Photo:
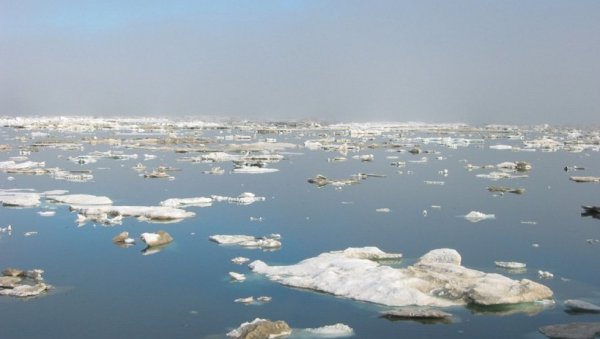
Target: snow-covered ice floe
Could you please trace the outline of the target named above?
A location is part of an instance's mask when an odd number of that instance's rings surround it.
[[[328,325],[316,328],[307,328],[298,331],[302,333],[308,334],[309,337],[318,338],[334,338],[349,337],[355,334],[353,329],[349,326],[341,323],[336,323],[338,324]]]
[[[186,218],[193,217],[195,213],[176,208],[161,206],[108,206],[104,205],[96,206],[80,206],[76,205],[71,207],[73,210],[87,218],[93,218],[106,215],[127,217],[131,216],[136,217],[141,220],[158,221],[168,222],[169,221],[179,221]]]
[[[195,197],[193,198],[173,198],[162,201],[160,204],[162,206],[178,208],[185,207],[208,207],[212,205],[213,199],[209,197]]]
[[[46,196],[46,199],[52,202],[61,203],[71,205],[111,205],[113,201],[109,198],[104,196],[97,196],[85,194],[70,194],[68,195],[50,195]]]
[[[554,295],[548,287],[528,279],[514,280],[499,274],[482,272],[461,266],[461,255],[454,249],[437,249],[429,252],[420,258],[416,264],[405,268],[395,268],[381,264],[376,261],[398,255],[386,253],[374,247],[364,247],[323,253],[318,256],[304,260],[297,264],[286,266],[271,266],[260,260],[252,262],[249,266],[255,273],[262,274],[272,280],[289,286],[320,291],[348,298],[391,306],[430,306],[441,307],[470,304],[491,305],[524,303],[548,299]]]
[[[495,264],[497,267],[512,270],[522,270],[526,268],[526,264],[524,263],[511,261],[505,262],[507,261],[495,261]]]
[[[40,205],[41,201],[40,202],[41,197],[39,193],[31,192],[14,191],[6,190],[0,190],[0,202],[3,206],[14,207],[35,207]]]
[[[243,173],[248,174],[256,174],[271,173],[279,171],[280,170],[275,168],[271,168],[252,166],[240,166],[242,167],[237,167],[232,170],[233,173],[237,173],[239,174]]]
[[[275,234],[270,234],[272,235],[261,237],[257,237],[246,235],[213,235],[209,237],[209,240],[213,241],[219,244],[228,245],[236,245],[244,247],[253,248],[272,249],[276,249],[281,247],[280,236]]]
[[[225,202],[237,204],[242,205],[247,205],[251,204],[255,202],[264,201],[266,197],[261,197],[257,196],[253,193],[249,192],[245,192],[236,197],[229,197],[225,196],[213,195],[210,197],[216,202]]]

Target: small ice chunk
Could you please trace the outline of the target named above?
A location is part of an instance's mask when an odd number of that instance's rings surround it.
[[[232,259],[231,258],[231,262],[235,264],[239,264],[240,265],[245,263],[249,261],[251,259],[244,257],[236,257]]]
[[[250,297],[242,298],[238,298],[234,300],[234,302],[239,303],[249,304],[254,302],[254,300],[253,296],[248,296]]]
[[[243,281],[246,279],[246,276],[243,274],[235,272],[229,272],[229,276],[233,279],[231,280],[240,281],[240,282]]]
[[[268,296],[261,296],[257,298],[257,302],[258,301],[262,303],[266,303],[271,301],[272,299],[272,297]]]
[[[141,240],[149,246],[159,246],[167,244],[173,241],[173,238],[166,232],[161,230],[156,233],[142,233],[140,237]]]
[[[507,261],[495,261],[495,265],[498,267],[508,269],[512,269],[514,270],[525,269],[527,264],[518,262],[511,261],[505,262]]]
[[[490,149],[501,150],[512,150],[513,147],[511,145],[507,145],[499,144],[497,145],[490,145],[489,147]]]
[[[334,338],[349,337],[354,335],[354,330],[350,326],[340,323],[336,323],[338,324],[328,325],[316,328],[307,328],[303,331],[305,331],[313,336],[320,338]]]
[[[429,180],[425,180],[424,183],[430,185],[441,185],[439,186],[445,185],[445,182],[443,181],[437,181]]]
[[[477,211],[472,211],[465,215],[465,219],[466,219],[471,222],[477,222],[488,219],[494,219],[496,215],[492,214],[487,214]]]
[[[162,201],[160,203],[161,206],[177,208],[188,207],[208,207],[212,205],[213,199],[208,197],[195,197],[193,198],[173,198]]]
[[[390,208],[378,208],[377,207],[376,212],[383,213],[389,213],[391,211]]]
[[[554,274],[548,271],[538,270],[538,276],[543,279],[550,279],[554,278]]]
[[[254,248],[270,249],[274,249],[278,248],[282,246],[281,242],[279,241],[280,237],[278,234],[273,234],[268,236],[259,238],[253,236],[243,235],[214,235],[209,237],[209,240],[213,241],[220,244],[229,245],[238,245],[243,247]]]
[[[24,235],[26,237],[37,235],[39,233],[36,231],[28,231],[30,232],[25,232]]]
[[[54,211],[40,211],[37,213],[41,216],[47,217],[54,216],[56,212]]]

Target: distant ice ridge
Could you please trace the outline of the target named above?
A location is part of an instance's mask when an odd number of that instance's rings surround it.
[[[395,268],[383,265],[375,261],[400,256],[396,254],[390,254],[373,247],[352,248],[342,251],[327,252],[288,266],[270,266],[259,260],[253,262],[249,265],[252,270],[284,285],[315,290],[353,299],[392,306],[430,306],[441,307],[470,304],[493,305],[532,302],[551,298],[554,294],[548,287],[527,279],[514,280],[499,274],[482,272],[461,266],[461,255],[454,249],[439,249],[433,250],[422,256],[416,264],[405,268]]]

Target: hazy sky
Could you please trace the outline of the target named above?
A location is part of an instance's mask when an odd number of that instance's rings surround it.
[[[600,123],[600,1],[552,0],[440,1],[350,1],[249,1],[59,0],[50,1],[0,0],[0,115],[142,115],[179,117],[190,116],[219,116],[255,119],[294,119],[315,118],[333,121],[406,121],[490,123]]]

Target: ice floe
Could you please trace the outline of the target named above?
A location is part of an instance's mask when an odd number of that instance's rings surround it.
[[[161,202],[160,203],[161,206],[178,208],[187,207],[208,207],[212,205],[213,199],[209,197],[197,197],[193,198],[180,198],[182,199],[174,198],[168,199]]]
[[[350,326],[340,323],[331,325],[327,325],[315,328],[307,328],[300,331],[307,333],[313,337],[322,338],[338,338],[354,336],[354,330]]]
[[[239,281],[244,281],[246,280],[246,276],[243,274],[235,272],[229,272],[229,275],[232,280]]]
[[[288,336],[293,331],[286,322],[280,320],[278,321],[274,321],[258,318],[257,318],[252,321],[243,323],[237,328],[231,331],[226,334],[228,337],[246,339],[257,338],[274,338]]]
[[[174,240],[173,239],[170,234],[164,231],[161,230],[155,233],[143,233],[140,235],[140,239],[147,245],[150,247],[157,246],[165,245],[170,243]]]
[[[259,260],[253,262],[249,265],[253,272],[264,275],[272,280],[289,286],[320,291],[353,299],[392,306],[433,306],[440,307],[470,304],[488,305],[513,304],[548,299],[554,295],[548,287],[527,279],[516,280],[494,273],[486,273],[461,266],[461,257],[457,251],[450,249],[441,249],[433,250],[422,256],[416,264],[405,268],[395,268],[378,263],[372,259],[388,258],[390,255],[375,248],[364,248],[352,248],[347,250],[323,253],[316,257],[304,260],[297,264],[286,266],[270,266]]]
[[[104,220],[108,216],[135,217],[142,221],[169,222],[179,221],[188,218],[193,217],[196,213],[176,208],[161,206],[108,206],[104,205],[94,206],[85,206],[75,205],[70,207],[82,216],[91,220]]]
[[[280,171],[278,170],[280,169],[263,167],[253,166],[241,166],[233,169],[232,172],[235,173],[256,174],[271,173]]]
[[[236,197],[232,197],[216,195],[212,195],[211,198],[213,201],[220,202],[225,202],[242,205],[248,205],[256,202],[265,201],[265,197],[261,197],[257,196],[253,193],[249,192],[245,192],[240,194],[240,195]]]
[[[277,249],[281,247],[280,236],[272,234],[272,235],[261,237],[257,237],[246,235],[213,235],[209,237],[209,240],[213,241],[219,244],[226,245],[236,245],[249,248],[273,249]]]
[[[71,194],[69,195],[47,195],[46,199],[52,202],[61,203],[71,205],[84,205],[88,206],[93,205],[111,205],[113,201],[109,198],[104,196],[97,196],[85,194]]]
[[[51,286],[45,283],[42,275],[44,271],[40,269],[35,269],[27,271],[13,268],[8,268],[3,271],[0,277],[0,296],[10,296],[22,298],[37,296],[49,290]]]
[[[525,270],[526,266],[526,264],[525,263],[510,261],[495,261],[495,265],[500,268],[503,268],[509,270],[513,270],[518,271]]]
[[[463,217],[469,221],[472,222],[477,222],[488,219],[494,219],[496,215],[492,214],[486,214],[482,212],[476,211],[472,211]]]
[[[239,265],[244,264],[250,261],[250,259],[245,257],[234,257],[236,258],[232,258],[231,261],[232,263],[237,264]]]

